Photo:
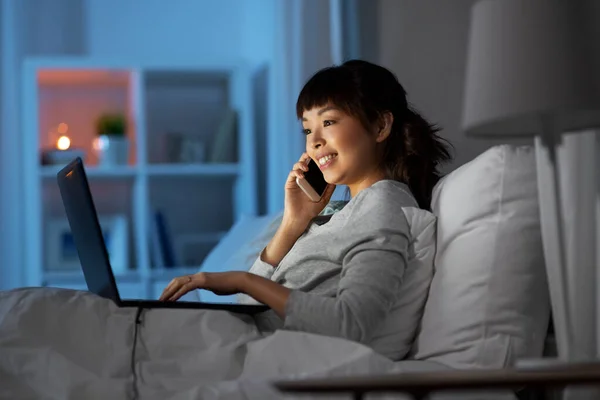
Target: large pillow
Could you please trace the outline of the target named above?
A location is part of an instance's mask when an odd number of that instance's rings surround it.
[[[453,368],[500,368],[513,364],[517,359],[541,357],[548,325],[550,310],[549,296],[544,264],[538,205],[534,149],[528,146],[520,147],[504,145],[493,147],[443,178],[433,190],[432,210],[437,217],[437,248],[434,274],[418,334],[414,343],[410,358],[440,362]]]
[[[209,254],[205,259],[200,268],[201,271],[212,272],[235,270],[249,270],[260,252],[269,242],[275,234],[281,223],[283,216],[283,211],[279,211],[274,213],[262,216],[255,216],[243,215],[232,227]],[[321,216],[331,215],[340,210],[347,204],[347,201],[331,201],[323,210],[320,214]]]
[[[209,272],[217,272],[233,270],[246,270],[250,268],[260,250],[263,243],[266,245],[275,232],[279,224],[281,217],[281,213],[275,213],[262,216],[256,216],[242,215],[239,219],[205,258],[199,270]]]
[[[274,234],[278,227],[283,213],[275,213],[262,216],[256,216],[242,215],[239,219],[206,257],[199,269],[203,272],[246,271],[251,267],[257,256]],[[219,296],[207,291],[203,290],[198,293],[202,301],[213,302],[235,302],[235,296]]]

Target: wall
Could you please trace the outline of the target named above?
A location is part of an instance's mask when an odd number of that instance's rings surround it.
[[[166,3],[162,0],[145,0],[142,7],[137,1],[108,0],[87,0],[88,38],[87,52],[93,56],[121,56],[145,59],[165,58],[190,60],[215,59],[243,59],[258,67],[254,77],[255,101],[255,126],[260,143],[257,147],[259,187],[264,194],[268,186],[265,178],[268,170],[267,163],[269,155],[266,147],[267,133],[274,126],[274,121],[267,121],[267,109],[273,106],[272,97],[276,94],[267,92],[274,86],[271,66],[274,57],[275,39],[274,30],[276,9],[274,0],[263,0],[256,2],[233,0],[179,0]],[[260,197],[259,212],[266,212],[267,195]]]
[[[269,146],[270,133],[275,131],[278,122],[276,113],[272,112],[277,106],[277,85],[275,73],[276,43],[277,0],[262,0],[258,2],[244,2],[245,9],[240,27],[242,32],[241,39],[241,56],[248,61],[257,65],[253,81],[255,133],[257,140],[256,153],[257,165],[258,211],[260,215],[268,213],[269,191],[269,162],[271,158],[271,153],[275,150]]]
[[[241,47],[242,37],[242,22],[244,7],[240,7],[240,2],[236,0],[180,0],[166,2],[162,0],[129,1],[117,0],[85,0],[88,25],[88,38],[87,49],[90,55],[105,56],[122,55],[138,57],[198,57],[237,56]]]
[[[408,94],[408,100],[428,119],[443,128],[441,135],[451,141],[455,148],[455,161],[445,169],[450,170],[467,162],[491,146],[501,142],[496,141],[467,138],[460,129],[470,10],[476,0],[454,0],[450,1],[428,0],[378,0],[372,3],[374,7],[378,7],[378,49],[375,55],[380,63],[395,72]]]
[[[279,212],[283,208],[284,194],[283,188],[291,167],[297,160],[305,148],[304,137],[301,133],[301,126],[295,114],[295,105],[298,94],[306,80],[317,70],[331,64],[330,25],[329,1],[321,0],[262,0],[258,2],[252,2],[252,9],[247,11],[246,28],[244,36],[244,46],[246,57],[251,58],[250,54],[260,54],[270,60],[268,85],[266,98],[268,114],[266,124],[265,148],[257,150],[267,153],[268,164],[264,166],[266,175],[265,188],[267,205],[265,211],[269,213]],[[264,31],[264,25],[270,21],[271,26],[268,31]],[[256,11],[256,4],[261,4],[265,9]]]
[[[18,133],[20,129],[20,65],[23,58],[29,55],[72,54],[82,54],[86,36],[83,27],[85,20],[83,13],[84,4],[82,0],[54,0],[50,2],[34,0],[2,0],[0,4],[1,13],[0,25],[2,45],[0,92],[1,103],[0,114],[0,224],[0,289],[18,286],[22,272],[22,255],[26,248],[27,239],[22,237],[22,225],[26,220],[26,210],[21,209],[23,190],[20,165],[20,143]]]
[[[8,206],[5,193],[4,192],[7,185],[7,177],[6,166],[4,158],[5,151],[2,150],[5,146],[2,133],[4,126],[4,119],[3,115],[5,96],[0,94],[0,231],[7,230],[7,224],[4,222],[6,210],[8,210]],[[5,8],[0,4],[0,54],[4,54],[5,22]],[[4,265],[10,261],[7,257],[2,255],[5,251],[4,237],[0,233],[0,265]],[[4,268],[0,267],[0,290],[5,287],[9,287],[8,278],[4,272]],[[1,93],[2,84],[4,81],[4,63],[0,63],[0,93]]]

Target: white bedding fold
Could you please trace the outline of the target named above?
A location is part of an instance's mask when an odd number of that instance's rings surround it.
[[[364,346],[346,340],[299,332],[281,331],[265,336],[254,325],[252,317],[221,311],[193,310],[151,310],[142,312],[135,349],[135,382],[132,370],[132,356],[136,309],[120,309],[111,302],[86,292],[44,288],[31,288],[0,292],[0,398],[21,399],[179,399],[183,400],[236,399],[278,399],[283,397],[269,383],[276,379],[315,376],[340,376],[352,374],[371,374],[398,371],[432,370],[445,368],[435,363],[419,362],[395,363]],[[333,398],[327,396],[309,398]]]

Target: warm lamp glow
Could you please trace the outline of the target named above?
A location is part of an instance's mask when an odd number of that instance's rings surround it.
[[[60,123],[57,128],[57,132],[62,135],[66,134],[68,130],[68,125],[65,123]]]
[[[61,136],[57,141],[56,145],[57,149],[62,150],[66,150],[70,148],[71,142],[70,138],[66,136]]]

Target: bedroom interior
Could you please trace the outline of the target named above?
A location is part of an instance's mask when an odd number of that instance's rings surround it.
[[[455,159],[433,194],[432,209],[438,219],[436,271],[411,354],[406,360],[390,363],[358,346],[307,336],[278,336],[249,348],[245,366],[236,359],[216,367],[212,376],[198,379],[206,365],[187,356],[195,349],[201,357],[214,357],[213,350],[196,348],[190,332],[172,336],[190,347],[161,345],[162,324],[158,315],[143,325],[144,349],[138,356],[138,379],[129,373],[129,358],[98,354],[88,360],[76,349],[61,348],[61,357],[80,361],[59,366],[73,377],[69,384],[51,386],[55,398],[70,392],[90,397],[159,398],[169,395],[184,398],[291,398],[328,398],[334,393],[356,398],[502,399],[595,399],[600,390],[586,384],[600,382],[600,277],[600,141],[596,132],[600,121],[600,37],[600,4],[594,1],[528,0],[285,0],[188,0],[176,2],[117,0],[4,0],[0,5],[0,293],[29,286],[87,291],[65,219],[55,180],[57,170],[76,155],[84,156],[122,297],[155,299],[172,277],[199,271],[247,270],[277,228],[283,202],[282,183],[304,145],[294,107],[296,95],[306,79],[319,68],[351,58],[364,58],[392,69],[407,90],[410,102],[442,127],[442,135],[455,146]],[[107,317],[109,327],[126,327],[127,312],[109,318],[112,307],[96,306],[83,293],[77,301],[90,302],[90,310]],[[20,317],[13,317],[15,337],[0,339],[0,352],[30,344],[18,335]],[[135,352],[136,344],[106,329],[105,333],[123,353]],[[267,368],[259,353],[289,352],[297,357],[295,366],[273,356]],[[203,292],[188,295],[193,299],[228,302],[231,298]],[[0,382],[10,378],[16,364],[0,360]],[[194,327],[193,318],[162,316],[175,326]],[[32,392],[41,393],[49,382],[28,375]],[[23,390],[16,381],[0,389],[0,398]],[[109,389],[90,381],[89,372],[116,384]],[[23,320],[43,302],[42,296],[23,309]],[[99,326],[87,331],[89,341],[103,340]],[[34,352],[23,356],[23,366],[40,362]],[[0,315],[19,303],[6,296]],[[56,320],[69,329],[77,324],[63,315]],[[222,343],[234,344],[235,326]],[[344,191],[337,191],[333,200],[344,200]],[[231,370],[242,372],[232,381]],[[251,368],[265,369],[262,376]]]

